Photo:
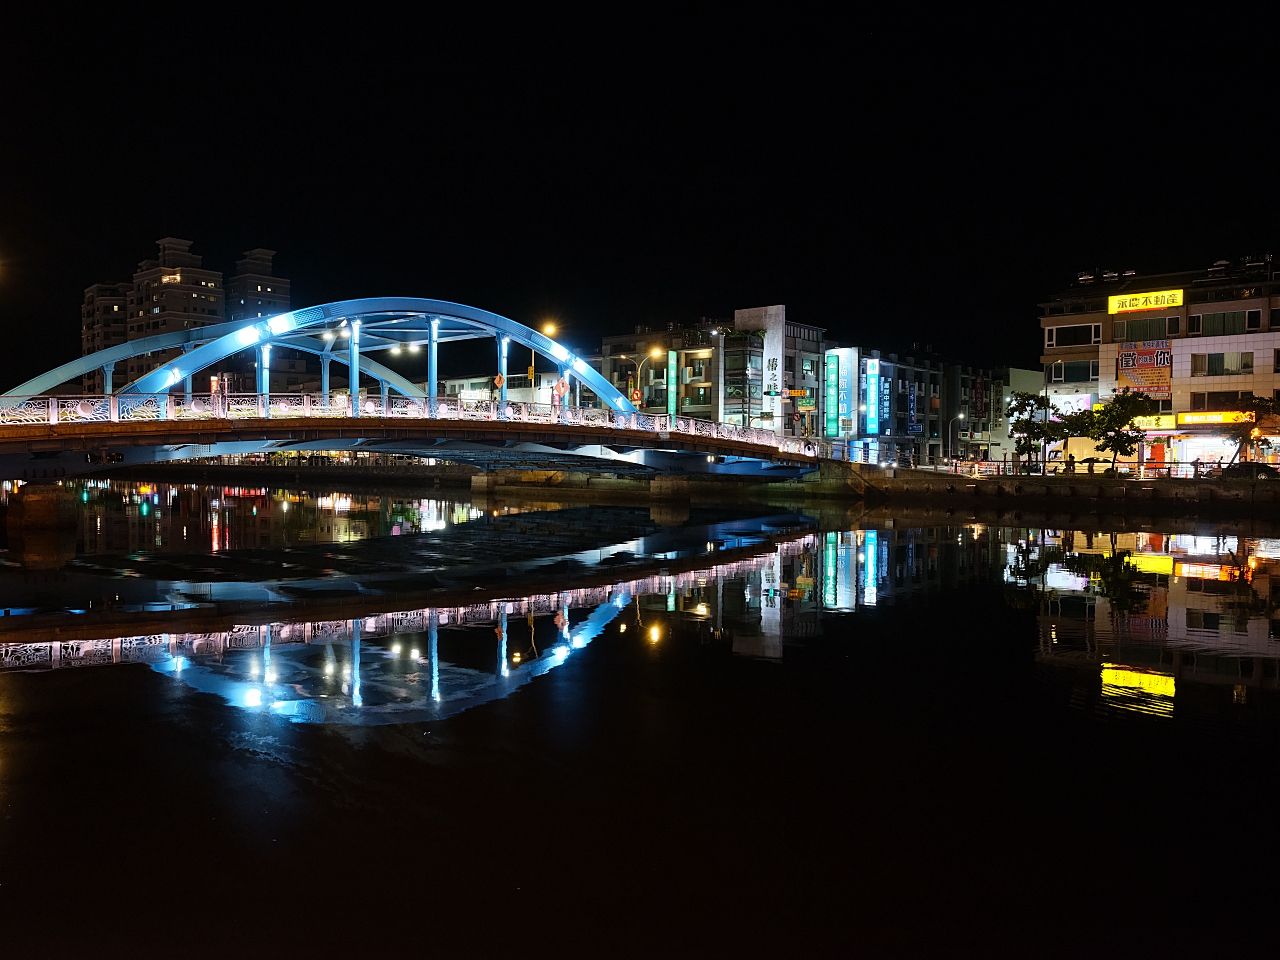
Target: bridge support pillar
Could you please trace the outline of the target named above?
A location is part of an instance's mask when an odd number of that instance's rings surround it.
[[[687,477],[657,476],[650,479],[650,495],[656,498],[675,500],[687,500],[689,496],[689,481]]]
[[[263,344],[259,349],[258,378],[257,391],[259,395],[259,405],[262,417],[270,417],[269,391],[270,385],[270,358],[271,344]]]
[[[326,353],[321,359],[321,379],[322,407],[329,407],[330,389],[330,367],[331,357]]]
[[[499,334],[496,338],[498,359],[498,373],[501,378],[499,390],[499,401],[505,405],[507,398],[507,362],[509,339]]]
[[[487,472],[475,474],[471,476],[471,487],[472,491],[481,493],[493,491],[499,484],[499,477],[497,473]]]
[[[381,415],[384,417],[388,416],[389,406],[388,408],[390,384],[385,381],[380,381],[381,407]]]
[[[193,389],[193,376],[189,371],[184,380],[184,398],[187,405],[191,405]],[[194,346],[193,344],[185,344],[182,349],[184,356],[191,351]]]
[[[426,388],[428,416],[436,416],[436,402],[438,387],[438,333],[439,319],[432,319],[429,326],[428,357],[428,372]]]
[[[350,323],[351,331],[349,342],[349,379],[350,415],[357,418],[361,416],[359,386],[359,344],[360,322],[357,320]]]
[[[113,392],[113,378],[114,362],[109,362],[102,365],[101,370],[103,374],[104,384],[104,393],[110,396]]]

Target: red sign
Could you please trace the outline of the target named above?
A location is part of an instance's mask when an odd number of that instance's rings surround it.
[[[979,419],[985,418],[986,414],[986,398],[985,379],[984,375],[980,374],[975,378],[973,391],[974,399],[975,417]]]
[[[793,422],[798,423],[801,421],[802,415],[798,412],[794,412],[792,415]]]
[[[631,390],[631,400],[636,403],[640,402],[643,396],[642,391],[638,389]]]

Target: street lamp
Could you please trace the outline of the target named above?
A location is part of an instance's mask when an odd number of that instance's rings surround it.
[[[529,367],[530,395],[530,405],[536,400],[535,385],[536,349],[531,348],[531,362]],[[542,328],[542,332],[549,337],[556,332],[556,326],[552,323],[545,323]]]
[[[649,354],[642,359],[637,367],[636,376],[636,383],[638,389],[640,386],[640,374],[644,366],[650,359],[659,357],[662,353],[662,349],[654,347]],[[620,357],[623,361],[628,359],[625,354]],[[668,390],[672,386],[668,384]]]
[[[948,457],[950,458],[953,454],[951,443],[951,428],[954,424],[956,420],[966,420],[966,413],[962,410],[958,415],[958,416],[951,419],[948,426],[947,447],[948,445]]]

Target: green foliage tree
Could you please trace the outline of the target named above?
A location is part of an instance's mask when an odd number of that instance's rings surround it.
[[[1159,407],[1147,394],[1126,390],[1114,394],[1099,410],[1088,411],[1090,417],[1080,424],[1086,430],[1085,434],[1092,440],[1100,450],[1112,452],[1112,471],[1119,456],[1132,456],[1145,438],[1145,431],[1133,424],[1135,417],[1153,415]]]
[[[1269,439],[1265,436],[1262,426],[1265,420],[1276,417],[1277,407],[1274,399],[1265,397],[1250,397],[1241,400],[1236,405],[1238,409],[1255,414],[1252,421],[1241,423],[1224,425],[1226,434],[1237,443],[1237,449],[1232,461],[1249,459],[1245,454],[1246,450],[1253,448],[1265,448],[1271,446]]]
[[[1048,441],[1059,439],[1064,436],[1058,411],[1046,395],[1023,392],[1013,392],[1010,397],[1006,412],[1010,422],[1010,432],[1015,444],[1015,455],[1030,460]]]

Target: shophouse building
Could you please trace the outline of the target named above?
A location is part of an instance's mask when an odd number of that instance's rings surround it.
[[[732,321],[704,318],[695,324],[637,325],[632,334],[604,337],[599,362],[600,372],[644,411],[666,412],[746,426],[771,428],[783,436],[820,434],[824,409],[822,378],[826,328],[787,321],[783,305],[737,310]]]
[[[1219,262],[1206,269],[1140,276],[1136,271],[1082,273],[1068,290],[1041,305],[1045,391],[1058,409],[1066,411],[1102,403],[1120,389],[1142,390],[1156,400],[1162,416],[1152,433],[1169,439],[1168,453],[1180,461],[1230,459],[1236,447],[1222,436],[1222,420],[1246,398],[1254,396],[1280,397],[1280,279],[1269,256]]]
[[[872,462],[928,462],[929,458],[951,457],[1001,460],[1013,453],[1006,414],[1009,395],[1016,390],[1040,391],[1041,373],[1013,368],[988,369],[973,367],[935,356],[916,356],[853,348],[838,348],[827,351],[828,391],[828,410],[834,393],[839,410],[852,405],[843,394],[857,395],[856,417],[829,418],[828,435],[849,441],[857,459]],[[857,371],[856,383],[844,375],[842,366],[853,364]]]

